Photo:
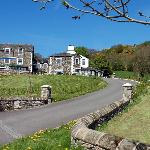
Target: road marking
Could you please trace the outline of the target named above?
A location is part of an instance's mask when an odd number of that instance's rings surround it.
[[[2,120],[0,120],[0,128],[12,137],[16,139],[19,138],[23,137],[22,136],[22,135],[16,132],[15,130],[8,126],[4,124]]]

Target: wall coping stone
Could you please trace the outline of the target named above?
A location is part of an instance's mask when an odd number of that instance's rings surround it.
[[[41,88],[51,88],[51,86],[49,85],[45,85],[41,86]]]
[[[132,84],[128,83],[126,83],[121,86],[125,87],[132,87]]]

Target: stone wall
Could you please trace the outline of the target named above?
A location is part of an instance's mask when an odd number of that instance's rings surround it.
[[[32,97],[31,98],[23,97],[7,98],[4,98],[0,97],[0,111],[8,111],[12,110],[25,109],[36,107],[38,107],[44,105],[45,105],[52,102],[51,91],[52,87],[48,85],[44,85],[42,86],[41,87],[41,96],[40,98],[36,98]]]
[[[124,97],[119,101],[117,101],[107,106],[100,110],[98,110],[85,116],[84,117],[79,119],[73,128],[72,127],[71,138],[72,144],[76,145],[78,144],[84,147],[86,148],[84,149],[95,150],[150,150],[150,145],[147,145],[136,141],[132,141],[124,138],[119,137],[105,133],[93,130],[97,127],[98,123],[100,125],[109,120],[124,109],[127,106],[131,99],[130,100],[128,94],[127,97]],[[125,86],[124,93],[125,91],[124,96],[128,93],[131,95],[131,91],[130,92],[126,89],[132,89],[128,87],[125,87],[128,84],[125,84],[124,88]]]
[[[62,57],[58,56],[59,57],[56,56],[54,57],[50,57],[50,58],[49,73],[52,74],[56,74],[58,70],[59,72],[59,69],[61,73],[61,71],[66,74],[71,74],[71,56],[60,56]],[[59,64],[58,65],[56,61],[58,57],[60,60],[61,58],[61,63]]]
[[[32,72],[33,61],[34,47],[32,45],[24,44],[0,44],[0,65],[3,66],[18,66],[27,68]],[[18,59],[21,58],[23,59],[23,64],[19,64],[17,63],[17,59]],[[8,54],[6,54],[4,49],[6,48],[9,48],[10,49],[10,53]],[[10,63],[6,64],[5,65],[4,61],[6,58],[9,59]],[[23,52],[21,54],[19,53],[19,49],[23,49]]]
[[[35,107],[37,107],[48,104],[48,99],[36,98],[12,98],[14,99],[10,98],[8,99],[0,98],[0,111],[7,111],[14,110],[23,109],[27,109]]]

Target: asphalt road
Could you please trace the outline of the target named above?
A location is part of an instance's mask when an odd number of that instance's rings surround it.
[[[58,127],[59,126],[68,122],[68,121],[76,119],[81,117],[87,114],[103,107],[108,104],[117,100],[120,100],[122,97],[122,85],[128,81],[117,79],[105,79],[109,84],[106,88],[99,91],[88,94],[66,101],[59,102],[57,103],[53,103],[43,107],[27,110],[23,110],[7,112],[0,112],[0,144],[8,143],[16,138],[18,138],[22,136],[29,135],[41,129]]]

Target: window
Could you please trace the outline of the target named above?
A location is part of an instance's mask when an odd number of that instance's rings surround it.
[[[23,53],[24,48],[23,50],[23,48],[19,48],[18,51],[18,55],[22,55]]]
[[[74,71],[79,73],[80,69],[74,69],[76,70]]]
[[[4,61],[5,64],[10,64],[10,59],[9,58],[5,58]]]
[[[85,65],[85,59],[82,59],[82,65]]]
[[[18,66],[19,65],[23,65],[23,58],[18,58],[17,61]]]
[[[56,64],[61,65],[62,63],[62,59],[61,58],[57,58],[56,60]]]
[[[5,54],[10,54],[10,48],[5,48]]]
[[[75,64],[78,65],[79,63],[79,59],[77,57],[75,60]]]

